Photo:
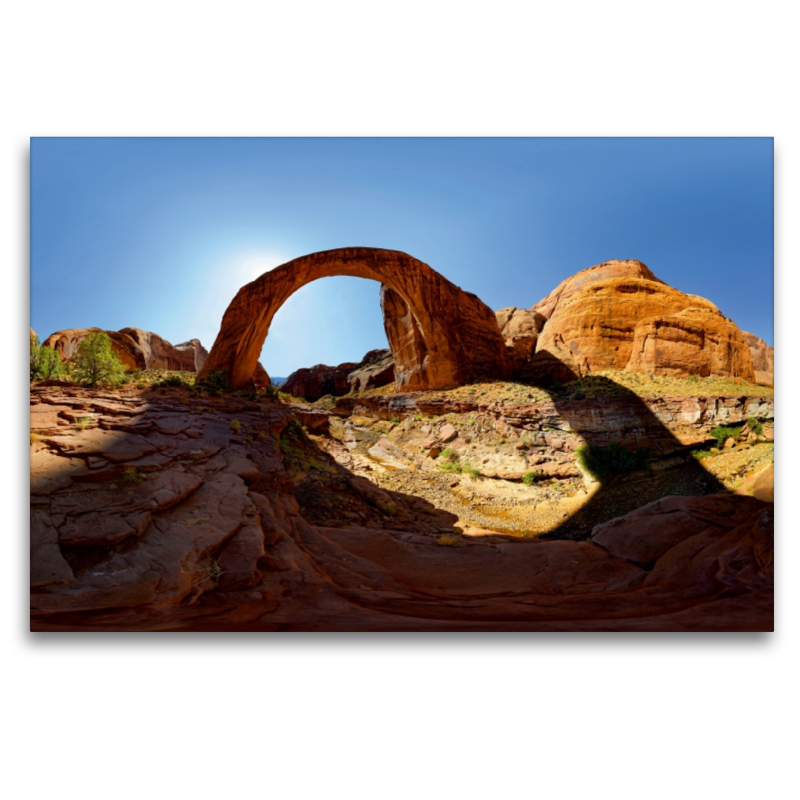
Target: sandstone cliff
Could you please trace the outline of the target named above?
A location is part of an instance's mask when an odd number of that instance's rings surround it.
[[[769,387],[774,387],[774,348],[766,344],[763,340],[748,332],[742,331],[742,335],[750,351],[757,384]]]
[[[756,381],[751,351],[742,332],[708,300],[676,290],[661,281],[639,261],[611,261],[591,268],[569,278],[530,311],[548,318],[538,337],[534,354],[521,370],[522,379],[532,381],[560,381],[571,371],[579,375],[605,369],[613,369],[674,376],[721,376]]]

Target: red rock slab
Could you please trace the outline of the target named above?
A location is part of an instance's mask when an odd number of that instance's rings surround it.
[[[759,474],[754,483],[753,490],[753,497],[763,502],[774,503],[774,464],[771,464]]]
[[[384,531],[320,528],[327,538],[357,556],[382,567],[399,583],[416,592],[441,596],[483,596],[533,593],[538,594],[604,592],[628,589],[642,581],[647,574],[631,564],[611,557],[601,548],[593,544],[561,541],[491,545],[470,543],[467,539],[462,547],[439,546],[434,540],[425,545],[409,544]]]
[[[592,541],[604,548],[613,556],[625,559],[640,565],[644,565],[654,562],[681,541],[705,530],[714,531],[719,535],[724,534],[728,529],[712,526],[706,521],[692,516],[684,511],[678,510],[667,513],[656,513],[652,516],[624,517],[615,519],[594,528],[592,532]]]
[[[49,495],[56,491],[69,487],[74,479],[87,473],[88,469],[83,459],[62,457],[44,448],[31,451],[30,460],[30,494],[35,495]]]
[[[75,492],[53,496],[50,503],[51,511],[54,515],[64,515],[73,520],[76,532],[72,538],[87,539],[95,535],[90,529],[94,523],[81,523],[82,516],[92,513],[109,515],[116,514],[126,515],[166,509],[184,499],[199,487],[205,476],[200,471],[194,472],[173,470],[165,472],[153,473],[137,486],[126,488],[122,482],[113,485],[117,488],[105,488],[95,491]]]
[[[48,436],[44,441],[54,446],[67,455],[101,455],[109,461],[118,462],[129,461],[156,452],[157,448],[140,435],[96,429],[91,429],[83,431],[76,431],[72,436]]]
[[[30,407],[30,428],[34,431],[53,429],[61,425],[65,424],[65,419],[59,415],[72,413],[72,407],[64,405],[56,405],[40,403]]]
[[[222,572],[218,582],[219,588],[225,591],[253,586],[257,583],[259,576],[257,562],[265,554],[264,543],[264,531],[258,526],[245,526],[238,530],[224,549],[218,560],[218,565]]]
[[[69,583],[74,581],[74,576],[71,568],[64,558],[59,547],[58,532],[49,516],[32,510],[31,516],[30,551],[31,562],[30,567],[31,588],[57,584]]]

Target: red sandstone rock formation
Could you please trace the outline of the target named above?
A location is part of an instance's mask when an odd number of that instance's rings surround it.
[[[513,307],[509,307],[496,312],[497,323],[505,340],[514,376],[518,375],[535,350],[538,337],[546,321],[545,317],[539,313]]]
[[[348,375],[348,383],[351,391],[364,391],[371,388],[377,388],[395,382],[395,365],[391,350],[387,349],[380,349],[368,352],[363,358],[359,366]]]
[[[326,395],[341,396],[349,392],[348,376],[358,365],[349,361],[334,367],[321,364],[308,368],[302,368],[292,373],[281,387],[281,391],[287,394],[313,402]]]
[[[541,314],[547,319],[551,317],[558,307],[567,301],[577,292],[581,290],[594,281],[616,278],[632,278],[648,280],[660,283],[664,283],[654,275],[649,268],[640,261],[632,260],[611,260],[579,272],[563,281],[545,298],[531,308],[529,312]]]
[[[743,337],[751,353],[755,375],[756,383],[770,388],[774,387],[774,348],[766,344],[763,340],[748,332],[741,331]]]
[[[625,369],[662,375],[684,376],[688,375],[738,377],[751,381],[755,378],[750,352],[738,327],[706,299],[680,292],[653,278],[599,278],[601,265],[590,281],[568,287],[556,297],[542,302],[552,313],[538,339],[535,357],[525,366],[524,378],[536,381],[541,375],[546,353],[552,363],[560,362],[579,375],[604,369]],[[646,270],[639,262],[621,262],[635,264],[637,269]]]
[[[105,332],[112,339],[112,351],[116,352],[128,371],[139,369],[162,369],[188,371],[198,371],[204,363],[207,353],[198,340],[194,339],[180,345],[174,346],[155,333],[135,328],[124,328],[119,331],[103,331],[99,328],[71,329],[56,332],[48,337],[43,344],[54,348],[65,362],[71,359],[81,341],[92,333]]]
[[[452,388],[479,377],[507,378],[510,373],[503,341],[493,312],[475,296],[462,290],[421,262],[402,252],[369,248],[345,248],[303,256],[266,273],[240,290],[225,313],[220,331],[200,376],[215,368],[228,376],[232,387],[239,388],[250,380],[274,314],[291,294],[310,281],[327,276],[348,275],[376,280],[383,284],[382,301],[389,344],[395,358],[395,382],[399,389]]]
[[[326,395],[343,396],[352,391],[360,391],[389,384],[394,381],[394,362],[390,349],[369,351],[359,363],[346,362],[334,367],[320,364],[310,368],[302,368],[292,373],[280,388],[282,392],[313,402]]]
[[[112,339],[111,347],[112,351],[118,354],[127,371],[147,368],[145,356],[139,344],[128,334],[124,332],[107,331],[94,327],[83,329],[67,329],[51,334],[43,344],[53,348],[57,351],[64,362],[69,362],[74,355],[81,341],[92,333],[104,332]]]

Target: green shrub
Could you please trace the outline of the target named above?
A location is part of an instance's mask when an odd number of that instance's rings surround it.
[[[575,452],[580,465],[596,478],[600,479],[615,475],[646,469],[651,450],[647,448],[628,449],[619,442],[611,442],[607,447],[591,444],[580,445]]]
[[[125,376],[125,369],[118,354],[111,350],[112,341],[108,334],[100,332],[90,334],[80,342],[71,363],[73,376],[80,382],[92,387],[102,384],[114,387],[119,385]]]
[[[178,375],[168,375],[152,385],[157,388],[166,387],[190,388],[190,385]]]
[[[754,417],[747,418],[747,424],[751,431],[758,435],[762,433],[763,429],[763,425]]]
[[[522,480],[523,484],[527,486],[531,486],[536,479],[540,477],[540,473],[537,471],[529,471],[524,473]]]
[[[392,416],[390,420],[391,423],[396,424],[400,423],[400,418],[396,416]]]
[[[438,465],[439,470],[447,472],[456,472],[460,473],[462,470],[461,464],[457,461],[445,461]]]
[[[230,429],[234,432],[238,432],[241,428],[241,424],[238,420],[234,419],[229,422],[229,425]]]
[[[457,453],[450,447],[444,448],[440,454],[440,458],[446,461],[453,462],[458,461],[459,458]]]
[[[220,392],[229,389],[227,375],[218,369],[212,369],[206,374],[202,380],[196,381],[196,385],[200,388],[204,388],[212,392]]]
[[[723,426],[719,426],[712,429],[711,428],[710,435],[716,439],[716,444],[717,448],[722,448],[727,438],[731,437],[735,439],[739,437],[742,427],[741,425],[738,426],[731,426],[727,427]]]
[[[476,468],[473,468],[469,462],[465,462],[461,468],[462,473],[470,476],[471,477],[476,478],[480,476],[480,470]]]
[[[454,534],[441,534],[436,541],[437,545],[451,547],[462,547],[463,543],[462,538]]]
[[[66,373],[67,369],[56,350],[50,347],[40,346],[38,336],[34,335],[30,340],[30,380],[50,380],[59,378]]]

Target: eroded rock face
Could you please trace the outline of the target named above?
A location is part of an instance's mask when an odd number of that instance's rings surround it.
[[[50,335],[43,344],[52,347],[59,353],[63,361],[67,362],[73,357],[81,341],[91,333],[104,332],[112,339],[111,349],[118,354],[127,371],[138,369],[159,369],[189,371],[198,371],[203,365],[208,354],[196,338],[175,347],[157,334],[135,328],[124,328],[119,331],[104,331],[99,328],[62,330]]]
[[[282,392],[313,402],[326,395],[338,397],[345,395],[352,391],[361,391],[386,385],[394,381],[394,361],[391,351],[387,349],[370,350],[359,363],[346,362],[334,367],[320,364],[310,368],[303,368],[292,373],[280,388]]]
[[[536,362],[544,352],[580,375],[603,369],[625,369],[659,375],[682,376],[690,375],[731,377],[754,381],[755,377],[750,352],[737,326],[721,314],[709,300],[680,292],[657,280],[633,278],[595,279],[566,296],[562,294],[537,343],[536,356],[526,367],[525,378],[536,380]]]
[[[363,391],[372,388],[376,388],[393,383],[395,379],[395,361],[390,349],[380,349],[367,352],[359,366],[348,375],[348,384],[351,391]]]
[[[280,388],[282,392],[313,402],[326,395],[341,396],[349,392],[348,376],[358,365],[354,363],[346,362],[334,367],[321,364],[308,368],[302,368],[292,373]]]
[[[646,265],[639,261],[633,260],[611,260],[581,271],[563,281],[545,298],[529,309],[532,314],[540,314],[546,319],[550,319],[558,308],[569,300],[576,292],[580,291],[593,282],[615,278],[627,278],[648,280],[663,284]]]
[[[742,331],[742,336],[750,351],[755,375],[756,383],[763,386],[774,387],[774,348],[768,345],[761,339],[750,333]]]
[[[504,344],[493,312],[474,295],[463,291],[425,264],[402,252],[369,248],[344,248],[303,256],[266,273],[240,290],[225,313],[220,332],[201,373],[216,369],[226,374],[233,389],[242,387],[250,380],[274,314],[291,294],[310,281],[329,276],[346,275],[377,280],[386,288],[382,293],[382,303],[389,344],[395,359],[395,381],[398,389],[452,388],[479,377],[506,377],[510,374]]]

